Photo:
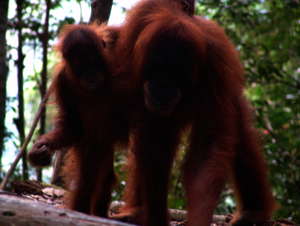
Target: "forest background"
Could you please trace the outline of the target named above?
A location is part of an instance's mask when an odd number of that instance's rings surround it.
[[[274,193],[281,207],[274,218],[286,218],[299,223],[300,219],[300,0],[198,0],[196,9],[197,14],[217,21],[226,31],[240,52],[247,78],[247,87],[246,94],[255,108],[256,124],[260,131],[264,145],[264,151],[270,170],[270,179],[273,186]],[[50,82],[54,66],[58,60],[53,48],[58,36],[59,31],[64,24],[87,23],[90,16],[90,0],[0,0],[0,183],[24,141],[40,102]],[[186,204],[181,182],[180,164],[186,148],[184,142],[180,147],[180,154],[174,168],[169,198],[169,204],[170,208],[184,209]],[[15,171],[12,180],[20,180],[35,179],[48,182],[51,174],[51,168],[43,171],[36,171],[27,164],[26,158],[22,158]],[[123,21],[126,11],[138,0],[114,1],[109,24],[118,24]],[[127,157],[121,152],[117,152],[116,157],[115,167],[119,177],[119,183],[113,194],[113,199],[120,199],[125,183],[125,174],[122,170]],[[55,113],[54,107],[49,104],[43,113],[33,140],[52,128],[52,120]],[[229,186],[222,195],[222,200],[215,213],[232,213],[236,205]]]

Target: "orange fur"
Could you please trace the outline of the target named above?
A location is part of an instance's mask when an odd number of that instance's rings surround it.
[[[126,205],[119,217],[148,226],[168,225],[167,198],[170,173],[180,138],[187,129],[192,130],[188,140],[188,148],[183,169],[185,186],[188,203],[188,226],[205,226],[211,224],[212,216],[225,182],[232,179],[238,203],[238,209],[234,222],[238,225],[267,221],[275,208],[275,203],[267,177],[266,165],[263,159],[257,133],[253,126],[251,109],[243,94],[244,88],[243,70],[236,50],[223,31],[216,23],[193,15],[193,0],[142,0],[129,12],[124,24],[119,28],[106,28],[102,30],[92,26],[77,25],[67,29],[61,38],[61,43],[58,48],[63,57],[62,65],[59,69],[53,85],[59,111],[54,130],[40,138],[29,155],[30,161],[39,165],[40,153],[47,153],[46,160],[57,148],[70,147],[65,173],[72,185],[68,203],[69,208],[95,215],[106,216],[114,179],[113,160],[114,145],[118,143],[127,144],[129,132],[131,136],[129,162],[129,173],[125,196]]]
[[[68,148],[68,157],[65,162],[64,173],[70,192],[66,197],[67,207],[81,212],[101,216],[106,216],[111,196],[111,192],[115,179],[113,164],[113,149],[117,143],[127,144],[128,130],[128,120],[124,120],[125,114],[121,114],[122,110],[126,104],[113,81],[112,69],[113,47],[117,33],[117,28],[89,25],[72,25],[63,30],[57,49],[63,58],[57,69],[57,73],[52,84],[52,91],[55,96],[58,111],[53,130],[39,138],[28,156],[31,163],[37,166],[45,166],[52,154],[57,150],[64,150]]]
[[[132,96],[137,107],[133,112],[133,117],[137,122],[133,124],[133,139],[129,167],[129,173],[125,197],[126,205],[119,217],[147,225],[168,225],[167,197],[170,172],[180,137],[186,128],[191,128],[188,151],[183,169],[185,186],[188,202],[188,225],[192,226],[197,225],[202,226],[209,225],[220,194],[226,182],[232,179],[237,197],[239,217],[234,220],[238,224],[246,220],[253,221],[263,221],[269,219],[275,207],[275,203],[267,177],[267,168],[262,156],[257,131],[253,128],[252,115],[248,102],[243,95],[244,85],[243,71],[238,54],[222,29],[215,23],[206,19],[188,14],[177,1],[155,0],[142,0],[129,12],[124,24],[121,28],[117,47],[121,55],[120,72],[130,83],[134,94]],[[253,215],[258,217],[249,219]]]

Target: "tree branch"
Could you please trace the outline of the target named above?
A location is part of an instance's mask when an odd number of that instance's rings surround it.
[[[35,116],[32,126],[21,148],[19,153],[14,161],[10,167],[9,171],[8,171],[3,180],[0,186],[0,189],[4,190],[5,189],[9,179],[13,173],[19,161],[23,156],[25,153],[25,151],[32,137],[40,118],[45,107],[47,101],[49,97],[51,92],[51,88],[49,88],[42,101],[39,107],[38,111]]]
[[[92,10],[91,12],[90,23],[97,23],[95,24],[107,23],[107,22],[109,18],[112,6],[113,0],[93,0],[91,10]]]

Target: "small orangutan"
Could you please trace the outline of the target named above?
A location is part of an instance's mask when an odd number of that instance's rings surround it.
[[[189,132],[187,152],[183,168],[185,190],[186,190],[189,226],[209,226],[212,220],[213,213],[226,182],[232,182],[238,204],[238,208],[232,223],[236,225],[257,225],[270,219],[276,205],[267,178],[267,168],[261,152],[258,132],[253,128],[252,112],[250,106],[243,93],[244,89],[243,69],[237,52],[221,27],[209,20],[193,15],[195,0],[141,0],[128,14],[124,24],[122,25],[116,47],[120,54],[119,73],[130,81],[134,93],[131,98],[136,105],[131,118],[136,120],[131,122],[132,130],[128,180],[125,195],[126,206],[116,218],[142,224],[148,226],[168,226],[167,197],[170,173],[178,145],[183,133]]]
[[[113,164],[113,150],[115,145],[128,143],[128,120],[122,117],[126,114],[120,114],[125,103],[122,99],[124,95],[120,95],[113,78],[112,73],[113,44],[118,34],[118,28],[89,25],[74,25],[66,28],[60,39],[58,50],[62,56],[62,62],[58,67],[56,75],[51,86],[51,91],[55,96],[58,111],[53,130],[39,138],[28,155],[29,160],[33,166],[42,167],[49,165],[51,161],[51,157],[56,150],[68,150],[64,173],[66,180],[69,184],[70,195],[66,198],[67,208],[90,214],[106,217],[111,197],[111,192],[115,179]]]

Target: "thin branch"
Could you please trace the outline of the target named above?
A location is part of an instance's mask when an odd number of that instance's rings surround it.
[[[43,111],[51,93],[51,87],[50,87],[44,97],[41,103],[40,104],[38,111],[35,116],[32,126],[18,154],[11,166],[9,170],[5,176],[0,186],[0,189],[3,190],[5,189],[9,179],[12,175],[19,161],[24,155],[27,147],[29,143],[30,142],[35,130]]]
[[[169,209],[169,212],[171,220],[176,221],[186,221],[187,219],[187,211],[183,210],[171,209]],[[110,214],[113,218],[114,214],[119,213],[119,210],[126,204],[122,201],[114,201],[111,203],[110,210]],[[232,216],[230,215],[213,215],[213,217],[212,221],[215,223],[221,223],[228,222],[231,220]]]

